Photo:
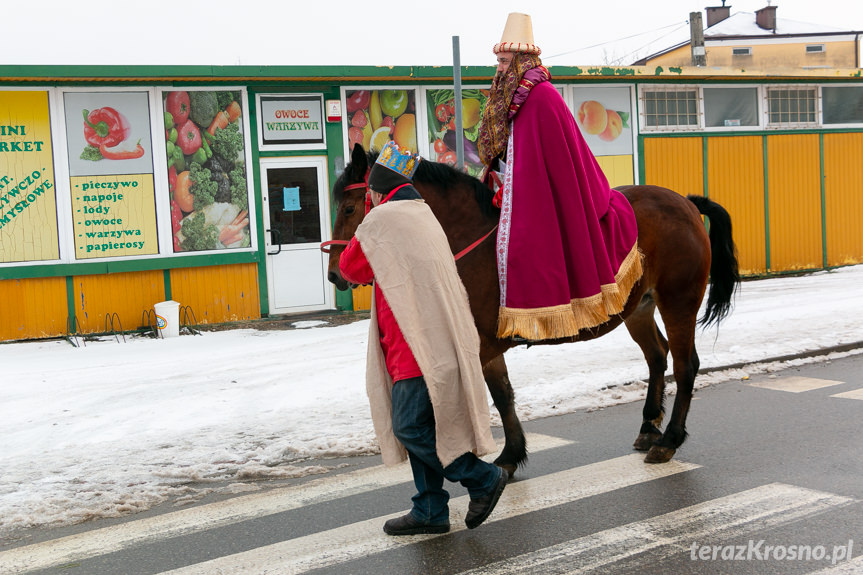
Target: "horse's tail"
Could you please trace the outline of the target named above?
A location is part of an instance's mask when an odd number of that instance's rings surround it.
[[[740,282],[736,247],[733,240],[731,218],[727,211],[719,204],[705,197],[692,195],[686,197],[696,206],[700,213],[709,218],[709,235],[712,255],[710,270],[710,287],[704,315],[698,321],[699,325],[706,327],[719,322],[726,317],[731,310],[733,296]]]

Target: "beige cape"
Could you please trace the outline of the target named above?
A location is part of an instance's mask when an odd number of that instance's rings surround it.
[[[488,403],[479,355],[479,339],[469,305],[466,291],[457,272],[455,262],[445,234],[428,206],[421,200],[403,200],[382,204],[370,211],[356,231],[356,236],[382,290],[425,378],[434,410],[436,423],[436,448],[441,464],[445,467],[464,453],[487,454],[496,449],[490,428]],[[391,406],[392,383],[384,361],[373,302],[369,334],[366,379],[373,421],[385,465],[392,465],[407,459],[406,451],[393,434]]]

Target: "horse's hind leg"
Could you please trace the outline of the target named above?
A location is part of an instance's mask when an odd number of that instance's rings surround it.
[[[483,369],[484,376],[493,401],[500,415],[505,435],[505,444],[502,451],[494,463],[507,471],[511,478],[514,474],[517,467],[526,463],[527,459],[526,439],[520,422],[515,411],[514,394],[508,375],[508,371],[503,356],[499,355],[487,363]]]
[[[643,419],[639,433],[633,446],[637,451],[648,451],[662,436],[661,425],[664,414],[663,404],[664,398],[664,375],[667,368],[668,343],[656,324],[654,317],[655,303],[650,296],[645,296],[636,311],[624,321],[632,338],[641,349],[649,368],[648,390],[643,409]]]
[[[697,304],[691,314],[682,314],[677,316],[667,317],[670,313],[662,315],[668,335],[669,345],[673,361],[673,370],[677,388],[673,409],[664,433],[658,442],[651,447],[644,461],[650,463],[661,463],[669,461],[687,438],[686,423],[694,388],[694,382],[700,363],[695,347],[695,325],[697,310]]]

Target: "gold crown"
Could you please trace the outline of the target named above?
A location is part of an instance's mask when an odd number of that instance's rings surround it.
[[[390,140],[384,147],[377,159],[375,164],[379,164],[409,179],[412,179],[421,158],[418,154],[413,154],[407,149],[401,149],[395,142]]]

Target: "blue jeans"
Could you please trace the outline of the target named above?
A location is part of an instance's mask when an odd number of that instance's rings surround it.
[[[394,384],[392,394],[392,420],[394,434],[407,450],[417,492],[412,498],[413,506],[410,514],[418,521],[428,524],[447,523],[449,515],[448,505],[449,495],[443,488],[444,479],[463,484],[473,499],[488,495],[497,483],[501,470],[493,464],[485,462],[470,452],[463,454],[445,468],[440,463],[436,450],[434,412],[424,378],[418,377],[399,381]]]

